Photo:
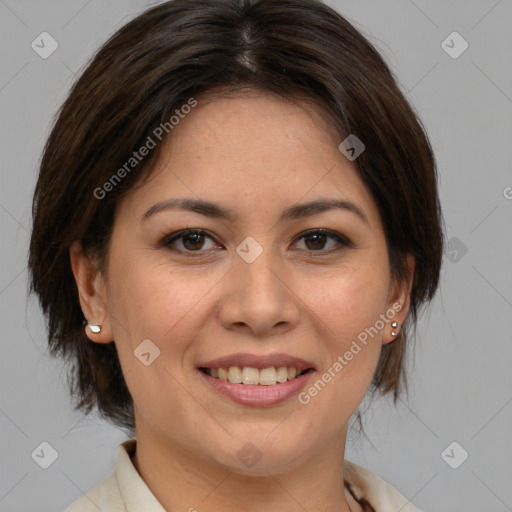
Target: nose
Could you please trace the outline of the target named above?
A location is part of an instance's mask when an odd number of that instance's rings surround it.
[[[237,254],[235,255],[232,269],[228,276],[219,311],[219,319],[224,328],[230,330],[236,330],[257,337],[268,337],[295,328],[299,320],[301,308],[301,300],[293,289],[292,276],[290,269],[286,269],[282,261],[269,250],[264,250],[257,259],[249,263]]]

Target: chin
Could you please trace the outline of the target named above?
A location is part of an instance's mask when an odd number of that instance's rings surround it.
[[[275,474],[288,471],[291,465],[297,461],[304,447],[299,439],[295,442],[288,436],[288,443],[283,443],[281,439],[271,439],[272,434],[266,435],[273,430],[271,428],[260,435],[251,435],[249,428],[239,440],[233,439],[228,447],[220,448],[212,455],[215,460],[231,471],[249,476],[268,476],[268,473]]]

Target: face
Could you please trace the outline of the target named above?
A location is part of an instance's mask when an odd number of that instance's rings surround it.
[[[304,103],[294,104],[272,95],[255,94],[201,101],[174,129],[151,176],[119,203],[112,235],[106,275],[95,275],[93,293],[80,299],[90,323],[103,323],[102,335],[88,334],[96,343],[115,340],[125,379],[135,402],[137,430],[174,449],[181,449],[199,458],[249,473],[280,470],[334,448],[341,450],[347,423],[368,389],[384,344],[393,340],[391,321],[403,322],[408,308],[407,286],[392,283],[384,233],[376,203],[356,173],[354,165],[338,149],[341,139],[316,110]],[[168,201],[183,198],[214,203],[220,210],[171,207]],[[242,370],[243,383],[230,383],[214,376],[238,364]],[[300,209],[299,205],[322,200],[339,202],[340,207]],[[244,449],[264,455],[253,469],[243,459]],[[293,366],[308,371],[293,379]],[[229,371],[229,379],[237,380],[237,369]]]

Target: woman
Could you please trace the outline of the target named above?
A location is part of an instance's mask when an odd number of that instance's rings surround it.
[[[438,284],[443,242],[434,157],[425,130],[376,50],[349,22],[321,2],[313,0],[173,0],[153,7],[124,26],[103,45],[75,84],[58,115],[44,151],[33,206],[34,221],[30,249],[31,289],[37,294],[49,322],[50,352],[73,363],[71,391],[80,409],[89,412],[96,405],[103,418],[126,430],[131,438],[118,447],[113,472],[73,504],[66,511],[189,511],[272,510],[411,512],[419,510],[381,477],[344,459],[348,423],[367,392],[397,396],[407,387],[404,367],[407,332],[414,327],[420,307],[433,298]]]

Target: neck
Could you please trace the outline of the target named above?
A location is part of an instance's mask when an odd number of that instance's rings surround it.
[[[206,510],[210,512],[233,512],[242,510],[253,512],[268,509],[275,509],[281,512],[295,512],[299,510],[331,510],[339,512],[362,512],[362,508],[343,485],[343,464],[346,427],[341,437],[292,466],[267,468],[249,474],[240,472],[201,454],[188,449],[168,438],[163,439],[155,436],[153,432],[143,426],[139,422],[137,426],[137,446],[132,461],[136,469],[151,491],[166,510],[185,510],[191,512]]]

